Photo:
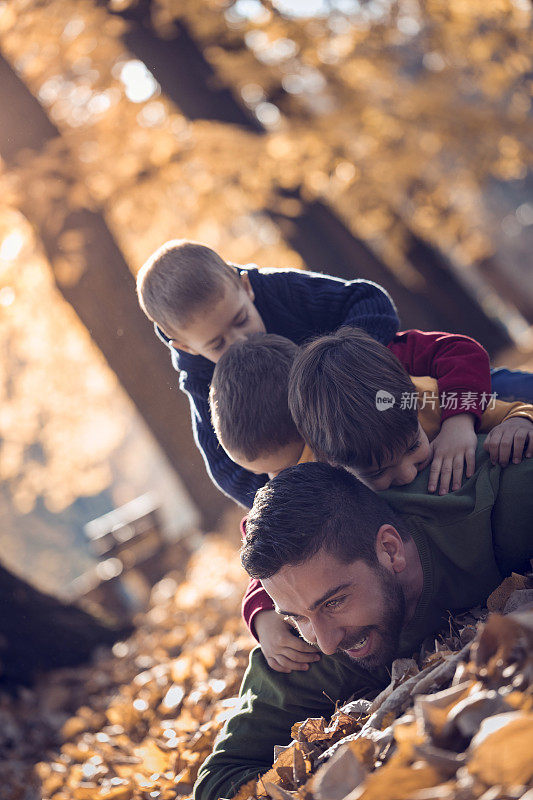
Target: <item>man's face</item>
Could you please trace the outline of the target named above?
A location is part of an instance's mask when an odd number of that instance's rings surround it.
[[[410,442],[399,452],[385,460],[381,465],[374,461],[369,468],[345,467],[349,472],[374,491],[383,491],[393,486],[399,486],[409,484],[416,478],[417,474],[431,462],[431,447],[427,435],[419,424],[417,432]]]
[[[216,297],[196,314],[192,318],[187,324],[175,330],[164,331],[175,347],[193,355],[201,355],[215,363],[232,344],[246,339],[256,333],[265,333],[265,326],[254,304],[254,294],[247,275],[243,275],[237,282],[230,277],[226,279],[222,297]]]
[[[268,454],[260,455],[252,461],[247,460],[246,457],[238,453],[231,452],[223,444],[224,448],[232,460],[240,466],[253,473],[259,475],[267,473],[270,479],[276,476],[283,470],[289,467],[297,464],[302,454],[304,443],[302,439],[298,439]]]
[[[324,654],[343,652],[367,670],[389,663],[396,656],[401,628],[405,621],[406,605],[403,591],[395,572],[378,563],[373,568],[360,559],[347,565],[322,549],[316,555],[299,565],[287,565],[270,578],[262,580],[263,586],[274,601],[276,611],[294,625],[306,641],[317,646]]]

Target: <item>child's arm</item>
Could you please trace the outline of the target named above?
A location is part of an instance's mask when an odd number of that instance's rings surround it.
[[[464,466],[466,461],[466,476],[470,478],[475,468],[476,430],[491,390],[489,357],[483,347],[472,338],[454,334],[410,330],[398,334],[388,347],[412,376],[430,376],[437,379],[439,396],[445,402],[441,402],[441,430],[432,443],[433,457],[427,491],[434,492],[440,480],[439,494],[447,494],[452,481],[452,490],[460,489]]]
[[[452,402],[441,408],[442,421],[459,414],[471,413],[480,421],[483,410],[491,391],[490,366],[489,357],[484,348],[475,340],[467,336],[437,332],[424,332],[414,329],[399,333],[388,346],[411,376],[429,376],[436,379],[438,383],[439,395],[449,399],[452,392],[457,394],[457,405]],[[468,401],[466,405],[463,396],[468,393]]]
[[[496,400],[493,407],[487,408],[482,418],[480,428],[481,433],[489,431],[484,443],[484,447],[489,453],[493,464],[498,463],[502,466],[508,466],[511,457],[514,464],[519,463],[523,457],[529,458],[533,457],[533,405],[520,402],[508,403]]]
[[[220,490],[232,499],[246,508],[252,508],[255,493],[268,481],[268,475],[257,475],[241,467],[231,460],[219,443],[211,423],[208,395],[209,391],[209,382],[195,378],[191,379],[183,370],[180,374],[180,388],[188,396],[190,404],[192,428],[195,441],[204,461],[208,474]]]
[[[268,475],[257,476],[234,463],[219,444],[211,422],[209,403],[209,391],[214,365],[203,357],[190,355],[174,348],[168,338],[155,324],[154,327],[156,336],[169,348],[173,366],[179,373],[179,387],[188,397],[190,406],[192,429],[195,442],[203,458],[209,476],[221,491],[236,502],[247,508],[251,508],[256,491],[268,481]]]
[[[303,671],[307,670],[309,663],[319,660],[320,657],[316,649],[292,633],[291,626],[280,617],[274,610],[273,602],[259,580],[251,579],[248,586],[242,602],[242,612],[244,620],[253,636],[257,639],[267,662],[271,668],[277,671],[288,673],[294,670]]]

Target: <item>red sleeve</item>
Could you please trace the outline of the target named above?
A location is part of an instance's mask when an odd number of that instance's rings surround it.
[[[254,629],[254,621],[257,614],[265,610],[274,610],[274,605],[272,600],[262,585],[260,580],[254,579],[250,579],[250,581],[242,601],[242,615],[244,620],[252,635],[259,641]]]
[[[242,601],[241,609],[243,618],[245,623],[256,640],[259,641],[255,632],[254,623],[255,616],[261,611],[274,609],[274,605],[272,600],[262,585],[260,580],[251,578]],[[241,521],[240,527],[242,540],[246,533],[246,515]]]
[[[479,420],[491,389],[490,367],[489,356],[483,347],[472,338],[462,335],[439,332],[425,332],[418,330],[407,330],[396,335],[388,347],[400,361],[407,371],[414,376],[429,376],[435,378],[438,383],[439,396],[455,392],[460,400],[462,392],[470,392],[470,398],[475,398],[467,409]],[[463,412],[460,401],[454,410],[453,403],[442,409],[441,421]]]

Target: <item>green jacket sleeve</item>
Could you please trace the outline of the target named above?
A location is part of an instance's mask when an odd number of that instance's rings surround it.
[[[242,784],[268,770],[272,766],[274,746],[290,744],[290,729],[295,722],[311,717],[324,716],[328,719],[334,711],[334,705],[337,700],[345,701],[352,695],[359,697],[373,696],[387,683],[355,666],[345,663],[341,657],[324,656],[305,672],[295,671],[289,674],[276,672],[269,668],[260,649],[256,648],[251,654],[249,665],[241,686],[239,707],[235,714],[229,719],[218,738],[213,752],[201,767],[194,789],[194,800],[215,800],[232,797]]]

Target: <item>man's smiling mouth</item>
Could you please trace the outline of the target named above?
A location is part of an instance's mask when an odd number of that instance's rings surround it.
[[[342,649],[352,658],[359,658],[367,654],[371,648],[372,640],[372,630],[370,632],[363,636],[349,647]]]

